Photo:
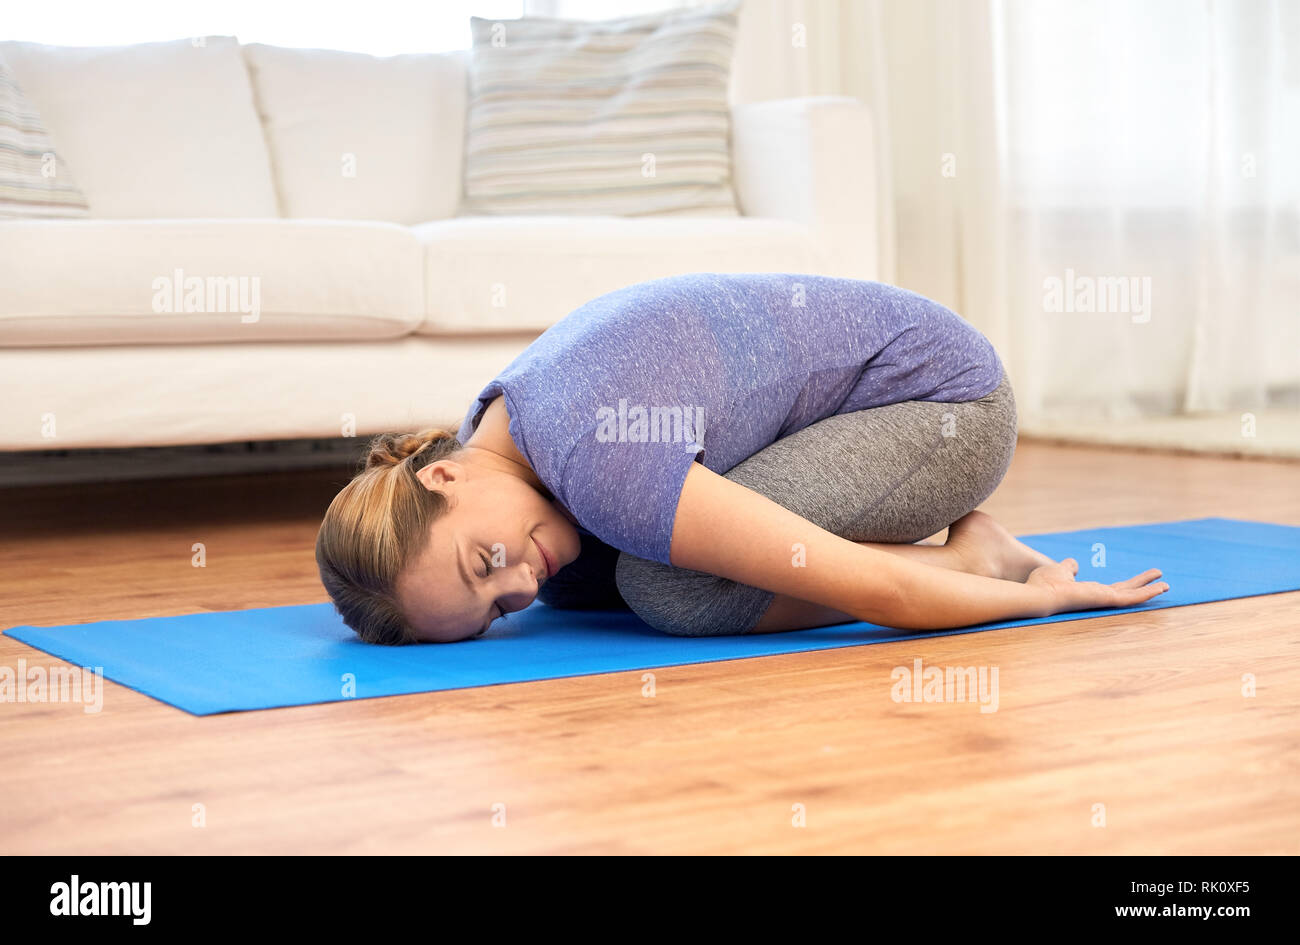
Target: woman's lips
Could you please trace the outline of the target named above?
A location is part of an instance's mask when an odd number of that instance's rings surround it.
[[[536,544],[543,559],[546,570],[545,578],[548,579],[553,574],[555,570],[553,561],[542,544],[535,539],[534,542]]]

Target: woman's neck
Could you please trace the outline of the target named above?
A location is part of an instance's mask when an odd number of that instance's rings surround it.
[[[554,497],[519,450],[509,434],[509,417],[504,398],[499,396],[490,402],[482,416],[476,429],[463,446],[463,460],[497,471],[514,475],[534,488],[548,500],[553,501]]]

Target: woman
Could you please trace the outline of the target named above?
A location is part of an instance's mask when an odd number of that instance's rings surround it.
[[[976,507],[996,489],[1015,451],[1016,415],[1012,391],[991,343],[958,315],[916,294],[878,283],[809,275],[707,273],[646,281],[594,299],[550,328],[481,391],[457,432],[376,436],[364,468],[332,501],[318,535],[316,554],[322,580],[345,623],[370,643],[451,642],[479,636],[497,619],[540,599],[555,607],[624,607],[667,634],[700,635],[784,631],[858,620],[907,629],[939,629],[1085,609],[1136,605],[1168,589],[1155,568],[1117,584],[1076,583],[1074,558],[1057,563],[1021,543]],[[916,544],[948,527],[944,545]]]

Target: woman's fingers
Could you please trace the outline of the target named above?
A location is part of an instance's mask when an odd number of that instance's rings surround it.
[[[1151,580],[1161,573],[1156,569],[1151,569],[1130,579],[1112,584],[1103,584],[1095,581],[1047,584],[1058,596],[1061,603],[1053,613],[1094,608],[1112,608],[1136,606],[1170,590],[1167,582]]]
[[[1110,586],[1118,588],[1135,588],[1145,586],[1155,579],[1160,577],[1162,573],[1159,569],[1153,568],[1148,570],[1123,581],[1117,582]]]
[[[1169,590],[1169,585],[1164,582],[1157,582],[1146,586],[1120,591],[1120,595],[1125,601],[1125,606],[1144,602]]]
[[[1144,602],[1169,590],[1169,584],[1162,581],[1152,583],[1153,577],[1160,573],[1156,568],[1124,581],[1110,585],[1117,602],[1117,606],[1129,606]]]
[[[1054,566],[1045,565],[1031,573],[1030,582],[1040,580],[1071,603],[1062,610],[1134,606],[1169,591],[1169,583],[1155,580],[1163,575],[1160,569],[1152,568],[1126,579],[1110,584],[1091,581],[1074,582],[1079,566],[1077,559],[1064,558]]]
[[[1168,582],[1154,580],[1163,574],[1159,569],[1152,568],[1128,579],[1110,585],[1114,590],[1120,606],[1130,606],[1144,602],[1169,590]]]

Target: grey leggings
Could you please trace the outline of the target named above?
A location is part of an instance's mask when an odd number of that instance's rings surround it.
[[[1005,373],[996,390],[981,399],[956,403],[909,401],[829,417],[772,443],[726,472],[725,477],[761,494],[828,531],[854,541],[913,543],[938,533],[991,496],[1008,469],[1016,446],[1017,416],[1013,393]],[[606,548],[619,597],[645,622],[664,633],[687,636],[742,634],[749,632],[766,611],[775,594],[704,572],[674,567]],[[555,606],[583,606],[564,600],[565,590],[548,582],[543,600]],[[589,602],[603,599],[598,588],[587,587]],[[583,590],[570,586],[568,597]]]

